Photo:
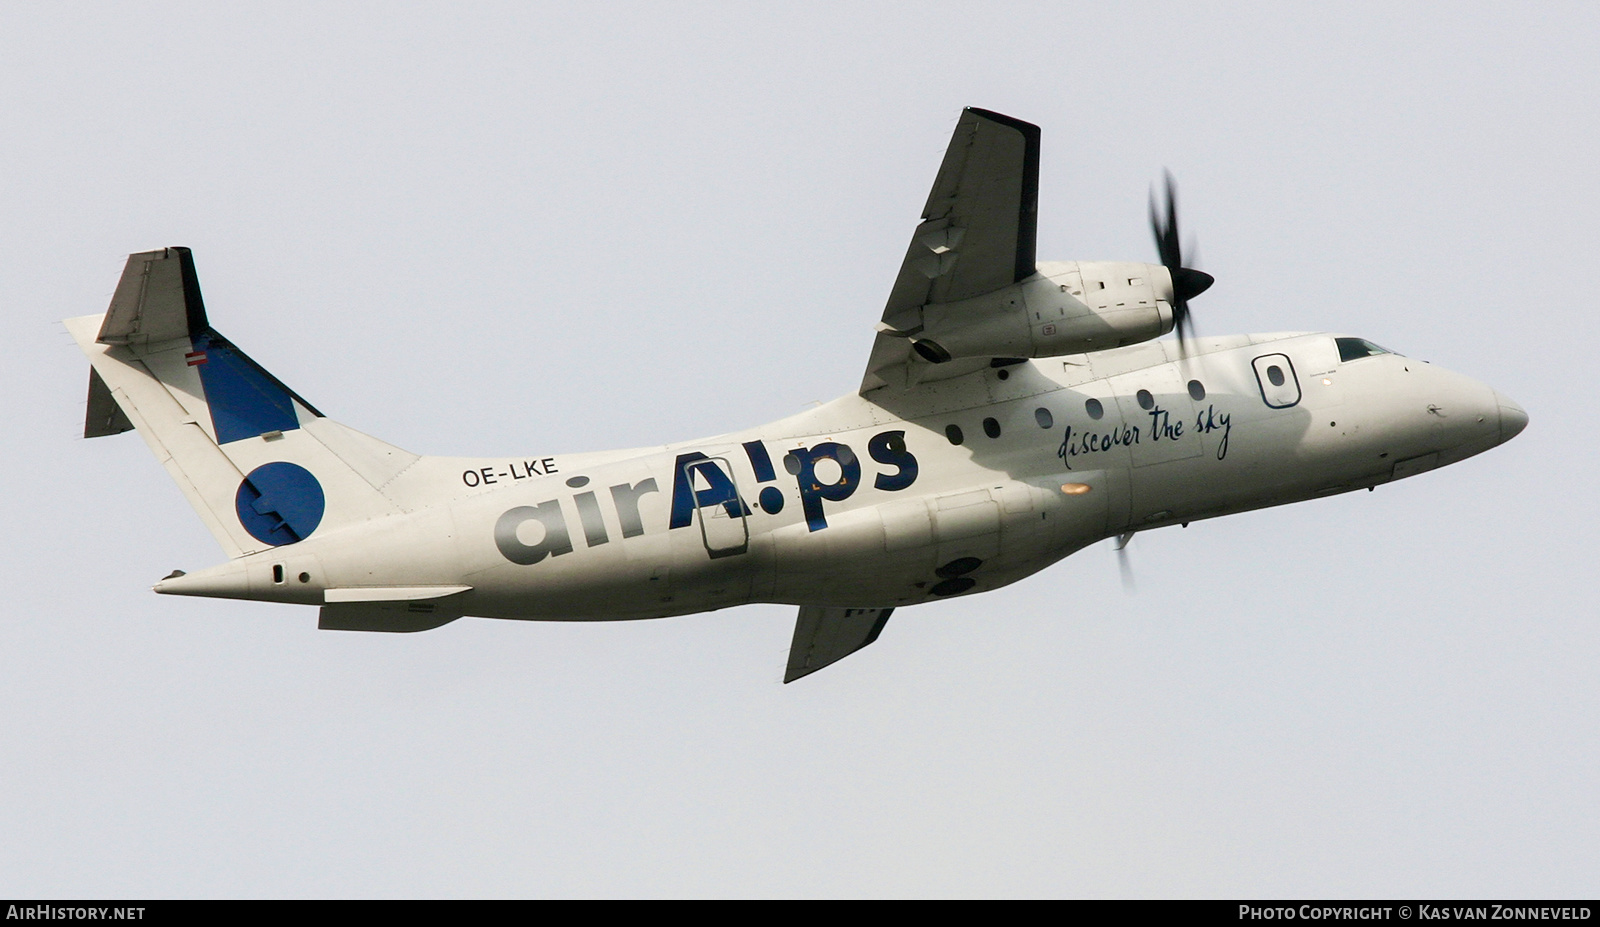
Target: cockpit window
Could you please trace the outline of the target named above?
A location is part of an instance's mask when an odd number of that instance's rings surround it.
[[[1340,355],[1341,362],[1346,362],[1365,357],[1393,353],[1365,339],[1346,337],[1335,338]]]

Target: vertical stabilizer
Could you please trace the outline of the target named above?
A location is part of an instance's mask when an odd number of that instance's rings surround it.
[[[340,526],[397,513],[402,509],[377,488],[416,461],[418,457],[333,423],[210,326],[189,248],[171,248],[131,255],[106,313],[67,320],[66,326],[92,363],[84,436],[97,437],[136,428],[231,558],[295,542]]]

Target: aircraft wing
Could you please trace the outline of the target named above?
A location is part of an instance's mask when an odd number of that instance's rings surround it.
[[[1035,274],[1040,131],[1035,125],[982,109],[968,108],[962,113],[890,295],[860,393],[889,385],[910,386],[910,365],[925,363],[912,352],[908,336],[920,326],[920,308],[926,304],[952,302],[992,292]]]
[[[830,665],[875,641],[892,613],[894,608],[855,608],[802,606],[799,611],[784,681],[788,683]]]

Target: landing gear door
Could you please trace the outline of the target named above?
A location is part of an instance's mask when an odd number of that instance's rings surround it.
[[[1288,356],[1278,353],[1255,358],[1252,363],[1264,403],[1270,408],[1277,409],[1289,408],[1299,403],[1301,396],[1301,391],[1293,365]]]
[[[733,468],[726,458],[717,457],[686,461],[683,465],[684,478],[689,486],[704,546],[712,560],[746,553],[749,545],[749,532],[746,518],[748,511],[738,490]]]

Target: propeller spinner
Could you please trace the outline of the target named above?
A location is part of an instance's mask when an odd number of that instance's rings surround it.
[[[1208,289],[1214,282],[1213,276],[1194,268],[1185,266],[1180,242],[1175,201],[1175,181],[1168,171],[1165,176],[1165,214],[1158,213],[1157,204],[1153,193],[1150,204],[1150,221],[1161,262],[1168,270],[1173,286],[1173,319],[1181,349],[1187,336],[1193,336],[1193,323],[1187,301]]]

